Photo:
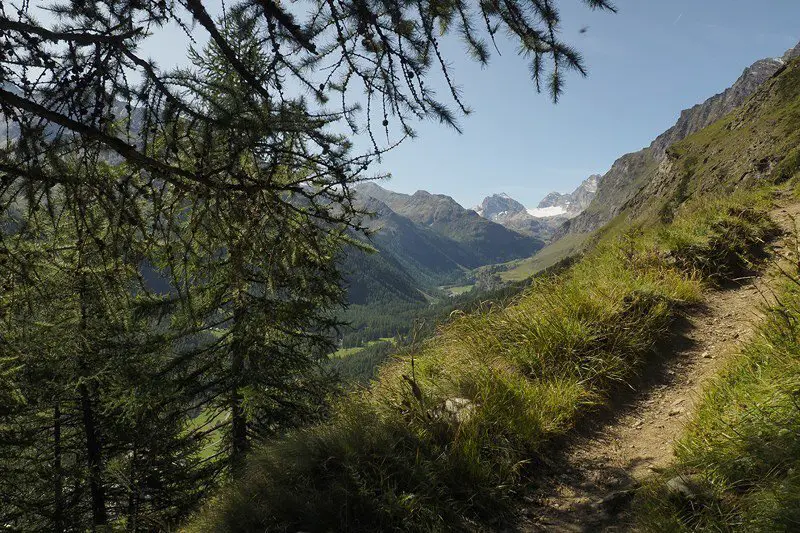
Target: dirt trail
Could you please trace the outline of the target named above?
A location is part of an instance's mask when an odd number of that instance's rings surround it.
[[[652,473],[669,465],[674,457],[673,448],[709,380],[716,375],[740,345],[750,337],[758,317],[759,302],[769,297],[769,286],[773,276],[769,273],[743,281],[737,287],[708,293],[704,308],[686,319],[677,332],[657,350],[662,355],[645,370],[636,390],[612,409],[612,413],[601,417],[570,441],[568,451],[552,468],[559,473],[545,481],[539,490],[526,498],[525,518],[519,530],[525,532],[559,532],[630,531],[625,512],[640,481]],[[794,218],[800,214],[800,204],[792,204],[776,208],[771,215],[786,230],[794,229]],[[783,249],[783,241],[773,247],[777,253]]]

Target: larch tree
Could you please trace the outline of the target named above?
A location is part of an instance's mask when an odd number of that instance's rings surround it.
[[[52,531],[122,528],[132,531],[166,529],[191,511],[206,489],[239,464],[255,438],[295,426],[318,411],[325,388],[315,360],[330,349],[335,307],[343,300],[336,258],[362,223],[351,190],[380,155],[411,135],[416,120],[434,119],[457,128],[459,114],[467,113],[443,52],[443,40],[458,37],[467,53],[484,65],[498,31],[510,35],[528,62],[535,86],[557,99],[567,71],[585,72],[580,55],[559,38],[560,15],[553,0],[302,0],[289,4],[267,0],[244,0],[213,6],[202,0],[70,0],[41,4],[17,0],[0,3],[0,116],[5,130],[0,146],[0,285],[0,469],[0,524],[21,530]],[[178,26],[189,38],[209,41],[202,51],[189,53],[190,65],[166,71],[140,52],[149,39],[168,26]],[[372,148],[355,153],[349,137],[364,134]],[[607,0],[576,0],[591,8],[614,9]],[[442,101],[432,88],[438,84],[447,88]]]

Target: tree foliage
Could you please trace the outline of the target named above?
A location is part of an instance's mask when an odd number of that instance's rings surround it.
[[[316,362],[332,349],[335,308],[344,302],[337,262],[343,249],[362,229],[363,214],[353,205],[351,188],[380,154],[413,133],[412,121],[431,117],[457,127],[457,112],[466,112],[442,52],[441,40],[456,33],[479,62],[489,61],[488,44],[500,30],[512,33],[529,59],[534,80],[557,98],[565,69],[584,70],[579,55],[558,39],[559,16],[550,0],[503,0],[414,2],[347,0],[302,1],[289,6],[268,0],[243,0],[223,7],[218,18],[202,0],[72,0],[44,5],[21,2],[0,2],[0,108],[6,136],[0,148],[0,380],[0,524],[31,532],[99,529],[164,530],[179,522],[215,484],[233,474],[255,438],[278,433],[320,415],[328,377]],[[197,27],[209,41],[189,52],[190,65],[164,71],[140,52],[145,42],[168,25],[179,25],[193,40]],[[373,148],[356,154],[345,132],[369,137]],[[450,92],[444,102],[433,93],[437,71]],[[612,8],[605,0],[583,0],[589,7]]]

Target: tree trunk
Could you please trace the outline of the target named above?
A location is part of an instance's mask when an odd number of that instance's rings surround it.
[[[243,272],[242,259],[238,243],[231,247],[234,292],[233,303],[234,307],[233,315],[231,351],[231,361],[232,387],[230,399],[231,403],[231,422],[232,450],[231,463],[234,468],[239,468],[248,448],[246,415],[242,406],[243,400],[241,389],[245,371],[245,346],[242,337],[243,320],[245,309],[243,282]]]
[[[232,384],[231,396],[232,450],[231,462],[234,467],[238,468],[248,448],[247,429],[247,423],[245,413],[242,405],[243,399],[240,388],[245,366],[243,351],[244,347],[238,331],[234,329],[231,347],[231,362]],[[234,328],[238,327],[241,313],[237,308],[234,314]]]
[[[82,416],[86,442],[86,449],[89,477],[92,517],[92,522],[95,527],[107,525],[107,516],[103,478],[102,453],[100,440],[92,397],[96,394],[96,385],[92,386],[91,392],[86,382],[89,372],[86,356],[92,351],[87,340],[88,320],[86,279],[83,270],[83,238],[79,231],[78,238],[78,274],[80,280],[79,291],[80,317],[78,326],[84,353],[79,355],[79,366],[83,379],[78,387],[79,391]]]
[[[129,482],[128,515],[128,531],[137,532],[138,502],[138,485],[136,479],[137,473],[138,445],[134,442],[129,473]]]
[[[86,384],[80,384],[79,389],[81,400],[81,406],[86,442],[87,461],[89,470],[89,479],[91,500],[92,520],[94,527],[107,525],[107,514],[105,500],[105,490],[103,482],[101,443],[97,432],[95,415],[91,396]]]
[[[61,533],[64,531],[63,502],[63,483],[62,460],[61,437],[61,420],[60,405],[57,400],[54,407],[54,430],[53,434],[54,444],[54,459],[53,463],[54,479],[54,512],[53,517],[54,533]]]

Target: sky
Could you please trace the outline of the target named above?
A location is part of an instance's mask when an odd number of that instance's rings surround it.
[[[399,192],[412,193],[419,189],[450,195],[467,208],[476,205],[487,195],[504,192],[532,208],[550,191],[570,192],[590,174],[605,173],[619,156],[643,148],[676,121],[681,111],[729,87],[747,66],[764,57],[779,57],[800,40],[800,0],[616,0],[618,14],[589,10],[581,0],[556,0],[562,16],[562,39],[580,49],[590,72],[587,78],[570,74],[563,98],[555,105],[546,94],[536,94],[525,60],[517,56],[513,42],[500,40],[500,56],[495,51],[487,69],[467,58],[452,41],[444,48],[452,67],[451,73],[473,113],[460,119],[463,135],[434,121],[415,125],[420,137],[401,145],[384,157],[381,165],[371,170],[391,173],[392,178],[380,185]],[[179,30],[153,38],[147,51],[167,66],[180,61],[183,47],[170,44]]]

